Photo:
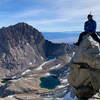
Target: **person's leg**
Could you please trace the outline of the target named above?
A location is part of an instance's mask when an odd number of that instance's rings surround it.
[[[81,41],[82,41],[83,37],[84,36],[88,33],[86,32],[82,32],[79,37],[78,41],[75,45],[79,46]]]
[[[100,40],[96,34],[97,33],[93,33],[92,35],[91,33],[92,38],[99,43],[100,43]]]
[[[82,32],[79,37],[78,43],[80,43],[85,35],[88,34],[86,32]]]

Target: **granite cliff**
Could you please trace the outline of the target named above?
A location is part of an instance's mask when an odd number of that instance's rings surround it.
[[[92,98],[92,96],[98,92],[100,88],[100,76],[99,78],[100,74],[100,44],[95,41],[91,36],[87,35],[83,38],[83,40],[80,45],[76,51],[76,52],[70,63],[70,70],[69,81],[71,86],[74,87],[77,97],[78,95],[79,100],[93,100],[88,98]],[[100,97],[99,98],[100,100]]]

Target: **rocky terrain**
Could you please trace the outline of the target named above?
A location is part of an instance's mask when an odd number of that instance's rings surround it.
[[[44,38],[41,33],[32,27],[24,23],[21,23],[17,24],[13,26],[8,26],[10,27],[0,29],[0,72],[1,76],[0,74],[1,78],[3,74],[3,76],[6,74],[6,76],[10,74],[16,73],[25,69],[33,66],[33,67],[43,62],[42,55],[43,57],[45,56],[44,49],[44,45],[45,41]],[[5,73],[2,73],[3,70]]]
[[[100,96],[99,92],[100,86],[100,76],[99,78],[100,74],[100,44],[93,40],[91,36],[88,35],[84,37],[83,40],[80,45],[76,51],[76,52],[70,63],[70,67],[69,82],[72,87],[73,85],[74,90],[76,94],[79,99],[80,100],[100,100]]]
[[[66,94],[66,97],[71,98],[70,96],[71,88],[69,85],[67,78],[69,74],[69,63],[76,49],[75,47],[67,44],[56,44],[44,39],[41,32],[40,32],[31,26],[25,23],[18,23],[18,24],[7,27],[3,27],[0,31],[0,82],[1,80],[0,87],[0,100],[63,100],[63,99]],[[48,77],[52,77],[56,80],[59,80],[60,84],[55,87],[56,88],[50,89],[41,87],[40,84],[42,83],[41,78],[45,78]],[[71,97],[74,98],[74,96]]]
[[[99,79],[100,73],[100,44],[93,40],[91,36],[88,35],[84,37],[79,47],[75,47],[71,45],[62,43],[61,44],[55,43],[50,42],[52,41],[45,40],[41,32],[29,25],[25,23],[20,23],[8,27],[4,27],[0,29],[0,100],[79,100],[100,100],[100,77]]]
[[[58,56],[62,56],[65,55],[67,47],[66,44],[55,44],[47,40],[45,40],[41,33],[37,30],[31,26],[27,24],[23,23],[18,23],[18,24],[4,28],[0,29],[0,66],[1,76],[0,74],[1,78],[3,74],[4,77],[5,75],[6,72],[6,77],[7,76],[9,76],[9,74],[16,74],[20,71],[22,71],[26,69],[31,67],[35,67],[39,65],[44,62],[46,58],[53,58]]]

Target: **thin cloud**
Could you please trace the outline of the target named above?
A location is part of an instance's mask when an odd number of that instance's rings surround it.
[[[35,21],[37,20],[27,21],[27,22],[31,24],[36,24],[41,25],[46,24],[44,25],[57,23],[68,21],[67,17],[66,19],[60,18],[57,19],[51,19],[43,20],[39,20]]]
[[[14,23],[17,21],[23,21],[27,22],[32,25],[34,25],[40,29],[40,30],[45,31],[59,31],[74,30],[82,30],[83,28],[82,29],[85,20],[87,20],[86,18],[88,13],[89,13],[91,10],[94,16],[94,20],[95,18],[98,24],[98,31],[100,28],[100,9],[100,1],[90,0],[54,0],[52,3],[51,0],[36,0],[38,1],[33,0],[22,0],[21,2],[23,1],[23,6],[25,2],[26,3],[30,3],[28,4],[32,6],[30,6],[24,7],[17,10],[15,12],[10,10],[11,11],[5,10],[0,10],[1,22],[3,21],[5,23],[9,22]],[[0,4],[1,4],[13,1],[14,0],[3,0],[3,3],[1,0]],[[10,20],[6,22],[3,18],[9,18],[7,19],[6,20]],[[18,0],[18,5],[20,1],[21,0]],[[10,6],[9,4],[8,6]],[[23,10],[24,8],[24,12]]]
[[[42,9],[34,9],[36,10],[32,9],[30,10],[26,10],[22,12],[19,12],[17,13],[13,16],[11,17],[18,18],[25,18],[30,17],[37,16],[44,12],[46,10]]]

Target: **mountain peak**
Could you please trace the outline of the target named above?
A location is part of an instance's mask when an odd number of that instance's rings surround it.
[[[51,58],[56,57],[60,55],[62,55],[66,53],[65,45],[61,44],[56,44],[48,41],[44,39],[44,38],[41,32],[38,31],[38,30],[27,24],[22,22],[5,28],[0,29],[0,62],[1,68],[6,69],[7,72],[3,72],[9,74],[8,72],[10,71],[10,74],[12,72],[16,73],[20,71],[21,70],[26,69],[28,67],[32,67],[38,65],[42,62],[44,61],[45,58]],[[44,59],[42,59],[43,57]],[[9,71],[7,71],[8,69]]]
[[[14,30],[27,29],[33,31],[35,31],[40,32],[32,26],[24,22],[20,22],[14,25],[11,25],[7,27],[2,27],[0,30],[2,31],[3,30],[7,30],[5,31],[10,30],[14,29],[12,30],[16,29]]]
[[[4,28],[0,29],[0,63],[1,67],[9,70],[12,71],[16,70],[16,72],[17,72],[22,69],[26,67],[25,66],[31,67],[32,65],[28,64],[31,62],[34,62],[34,65],[33,66],[42,62],[41,56],[45,56],[44,52],[44,48],[45,40],[41,33],[37,30],[31,26],[25,23],[19,23],[15,25],[14,25]],[[7,73],[6,71],[5,73]],[[37,61],[34,61],[35,60]]]
[[[19,22],[21,23],[18,23],[14,25],[11,26],[14,27],[25,27],[34,29],[36,28],[32,28],[34,27],[24,22]]]

